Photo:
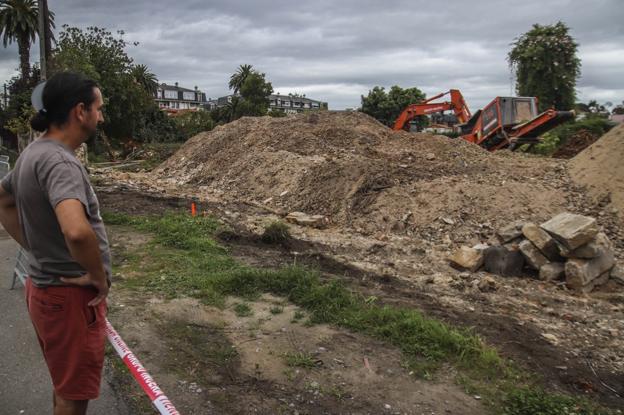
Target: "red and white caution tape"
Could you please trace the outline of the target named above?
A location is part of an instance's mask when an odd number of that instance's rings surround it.
[[[138,359],[125,343],[107,319],[106,322],[106,331],[108,339],[130,371],[133,376],[158,410],[161,415],[180,415],[179,413]]]

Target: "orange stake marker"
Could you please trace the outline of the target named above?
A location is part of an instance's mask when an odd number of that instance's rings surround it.
[[[194,218],[195,217],[197,213],[196,204],[195,202],[192,202],[191,207],[191,214]]]

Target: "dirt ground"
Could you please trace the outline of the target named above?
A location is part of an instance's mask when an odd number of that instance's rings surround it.
[[[483,293],[477,284],[487,273],[458,272],[447,265],[447,254],[460,245],[489,241],[497,229],[517,219],[539,223],[562,211],[594,216],[615,245],[618,262],[624,258],[624,228],[610,197],[595,197],[570,178],[568,162],[500,151],[492,154],[466,142],[435,136],[391,131],[360,113],[326,113],[276,119],[268,118],[243,119],[192,138],[171,158],[152,173],[94,172],[102,205],[110,210],[159,214],[165,209],[188,209],[192,199],[198,201],[200,211],[215,215],[237,231],[225,241],[239,258],[257,266],[276,266],[306,259],[330,274],[346,280],[363,293],[377,296],[384,302],[418,308],[431,315],[462,327],[472,327],[506,356],[537,373],[555,390],[587,395],[611,407],[624,407],[624,287],[612,281],[591,294],[581,295],[568,291],[563,283],[544,283],[533,277],[509,278],[494,276],[494,289]],[[290,225],[295,241],[289,248],[274,250],[256,241],[266,225],[295,210],[327,216],[329,224],[324,230]]]
[[[299,261],[320,269],[325,275],[343,279],[365,295],[375,295],[385,303],[417,308],[433,316],[455,325],[474,328],[488,343],[497,347],[502,354],[544,378],[546,382],[557,390],[575,394],[586,394],[609,406],[620,407],[623,401],[609,389],[623,384],[622,372],[611,364],[621,364],[615,329],[598,319],[603,314],[621,323],[624,301],[620,288],[611,286],[589,296],[577,297],[557,286],[549,286],[538,281],[515,278],[502,280],[496,292],[483,293],[473,287],[473,277],[453,271],[457,276],[448,276],[448,285],[436,283],[436,279],[446,278],[439,273],[427,275],[417,283],[353,266],[326,253],[323,245],[298,239],[288,247],[277,248],[261,243],[257,235],[235,226],[236,232],[224,234],[222,241],[237,259],[254,266],[277,267]],[[166,305],[159,300],[148,302],[146,309],[133,297],[127,301],[114,299],[125,306],[116,309],[114,316],[122,322],[120,332],[130,334],[131,344],[144,345],[144,349],[137,350],[142,357],[146,352],[157,369],[160,363],[159,352],[151,350],[159,342],[142,331],[158,329],[157,309],[170,308],[164,315],[194,324],[185,310],[197,308],[193,313],[213,315],[217,321],[233,322],[225,311],[197,306],[183,307],[175,313],[176,303]],[[132,192],[100,192],[99,196],[104,208],[131,213],[137,205],[150,206],[148,213],[161,213],[172,206],[185,209],[190,201],[147,196]],[[386,356],[389,352],[376,341],[375,347],[365,346],[371,339],[356,335],[358,342],[367,352],[356,354],[350,359],[367,356],[370,363],[373,356]],[[120,237],[113,232],[115,250],[124,251],[127,246],[146,241],[138,236]],[[447,402],[452,412],[454,399],[447,398],[441,401],[419,401],[423,408],[440,409],[439,402]],[[239,337],[244,330],[239,330],[235,341],[234,333],[228,333],[229,342],[256,341],[248,330],[245,334],[250,338]],[[430,413],[409,408],[409,402],[399,400],[395,403],[408,411],[399,413]],[[227,218],[223,207],[203,205],[204,209]],[[606,370],[601,352],[610,347],[613,353]],[[438,382],[462,396],[451,381],[445,383],[443,373]],[[367,413],[361,406],[342,411],[325,413]],[[400,360],[394,350],[395,363],[384,362],[380,367],[400,367]],[[276,299],[270,299],[254,306],[265,311]],[[296,323],[286,329],[297,328],[297,336],[304,336]],[[171,380],[178,394],[185,390]],[[260,405],[259,401],[251,399],[249,408]],[[413,378],[408,375],[408,383],[417,390]],[[192,400],[187,408],[194,408],[197,402]],[[284,306],[284,316],[293,311]],[[474,413],[486,413],[477,406]],[[554,338],[547,339],[543,334],[554,334]],[[310,341],[301,341],[303,345],[316,344]],[[340,401],[335,408],[343,408],[344,402]],[[350,391],[357,391],[357,385],[353,384]],[[314,347],[307,347],[307,352],[314,352]],[[618,294],[608,293],[610,289],[617,290]],[[276,404],[274,400],[265,404],[270,406]],[[594,329],[599,323],[603,330]],[[134,315],[145,316],[137,320]],[[191,392],[192,399],[199,398]],[[268,389],[277,387],[271,383]],[[225,392],[230,386],[223,385]],[[259,394],[266,396],[267,390]]]
[[[224,309],[207,306],[194,299],[185,298],[168,301],[138,295],[118,288],[112,295],[110,318],[120,333],[183,414],[279,414],[427,414],[436,413],[476,415],[486,413],[478,397],[468,395],[454,382],[452,368],[442,368],[431,381],[417,378],[402,365],[403,359],[400,351],[372,338],[323,325],[305,326],[305,313],[283,299],[267,295],[254,302],[244,301],[252,308],[249,316],[239,316],[233,310],[233,306],[243,300],[230,298]],[[110,227],[109,231],[114,252],[122,253],[148,242],[146,236],[116,227]],[[270,250],[264,255],[254,256],[253,262],[271,267],[281,265],[283,260],[291,260],[283,252]],[[244,261],[248,258],[246,245],[229,245],[237,258]],[[134,408],[137,413],[152,413],[148,408]],[[289,358],[296,362],[289,365]],[[124,199],[139,201],[132,197]]]

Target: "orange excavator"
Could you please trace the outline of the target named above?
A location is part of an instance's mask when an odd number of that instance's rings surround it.
[[[467,122],[471,118],[471,114],[460,91],[456,89],[452,89],[447,92],[441,93],[422,102],[417,104],[411,104],[405,108],[396,120],[393,129],[398,130],[409,128],[409,122],[417,116],[428,115],[445,111],[453,111],[458,121],[462,124]],[[438,102],[434,103],[432,102],[446,95],[450,95],[450,101]]]
[[[573,119],[575,115],[574,111],[558,111],[554,109],[549,109],[539,114],[537,112],[537,97],[497,97],[483,109],[471,116],[461,92],[453,89],[447,92],[437,95],[421,103],[409,105],[400,115],[395,122],[393,129],[400,130],[409,128],[409,121],[419,115],[427,115],[437,112],[453,110],[458,122],[455,126],[462,139],[479,145],[490,151],[506,148],[513,150],[524,144],[534,144],[539,142],[539,136],[566,121]],[[450,93],[451,97],[451,102],[434,103],[430,102]]]

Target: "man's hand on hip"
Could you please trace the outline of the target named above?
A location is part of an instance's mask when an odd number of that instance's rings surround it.
[[[91,300],[88,304],[90,306],[96,306],[107,297],[109,291],[109,287],[108,282],[105,278],[94,278],[88,273],[80,277],[60,277],[61,281],[65,283],[72,284],[80,286],[91,286],[95,287],[98,292],[97,296]]]

